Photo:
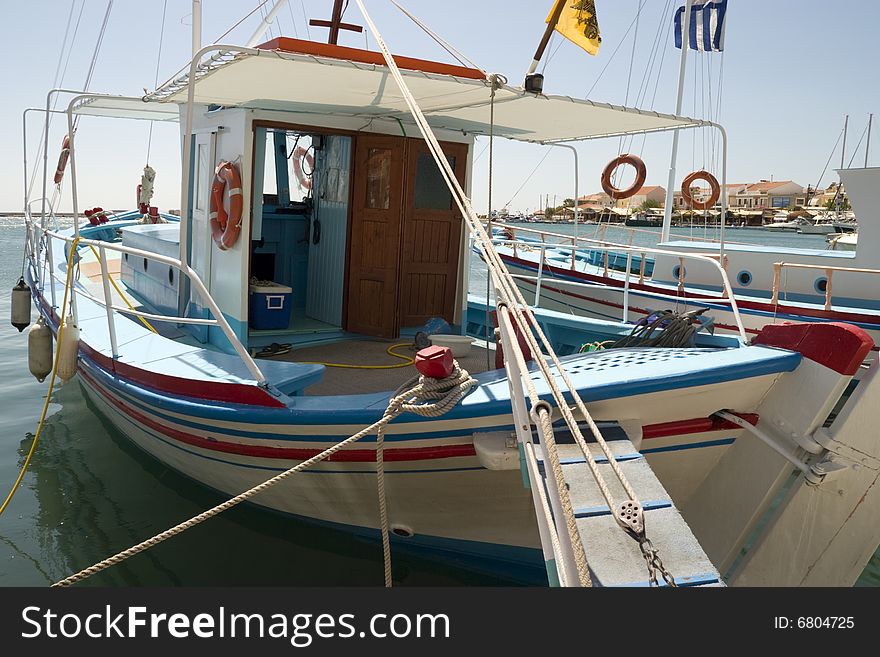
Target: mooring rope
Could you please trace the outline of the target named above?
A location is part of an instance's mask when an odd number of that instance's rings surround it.
[[[403,77],[381,34],[367,11],[363,0],[355,0],[358,6],[412,115],[462,215],[480,248],[499,297],[499,318],[503,307],[514,315],[539,371],[546,382],[554,401],[581,450],[594,478],[617,522],[628,534],[639,541],[645,539],[643,510],[634,492],[558,357],[493,245],[491,237],[480,223],[468,197],[459,183],[430,125]],[[604,453],[613,472],[630,500],[617,509],[612,495],[584,439],[568,401],[557,382],[557,376],[564,383],[578,411],[584,419],[596,441]],[[589,572],[580,566],[583,549],[579,534],[566,517],[570,538],[582,585],[589,586]],[[532,379],[523,367],[523,380],[529,391],[533,414],[550,413],[549,405],[538,398]],[[568,494],[564,485],[559,491],[563,503]],[[546,350],[546,355],[555,367],[555,375],[541,348],[542,344]],[[547,446],[549,451],[555,448],[551,438]],[[630,514],[621,513],[625,507],[634,511]]]
[[[382,536],[385,585],[391,587],[391,560],[386,497],[385,493],[383,448],[385,427],[400,414],[409,412],[428,417],[436,417],[447,413],[472,389],[478,384],[467,371],[462,369],[454,361],[454,369],[449,377],[442,379],[421,376],[413,378],[396,391],[389,401],[388,407],[380,419],[356,433],[316,455],[208,510],[154,536],[55,583],[52,587],[64,587],[77,583],[183,532],[253,497],[297,473],[306,470],[373,432],[377,432],[377,485]]]

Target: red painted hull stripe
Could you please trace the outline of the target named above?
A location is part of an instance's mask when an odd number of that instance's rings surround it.
[[[323,450],[312,448],[289,448],[222,442],[187,433],[160,423],[123,403],[81,368],[80,374],[96,392],[125,415],[173,440],[203,449],[251,457],[303,461],[318,454]],[[406,448],[386,448],[384,456],[386,461],[392,462],[433,460],[446,458],[471,457],[476,455],[474,444],[460,444],[428,447]],[[699,418],[687,420],[643,426],[643,438],[648,439],[739,428],[733,423],[709,418]],[[329,457],[326,461],[343,462],[375,462],[375,449],[345,449]],[[742,417],[753,424],[757,422],[758,415],[743,413]]]

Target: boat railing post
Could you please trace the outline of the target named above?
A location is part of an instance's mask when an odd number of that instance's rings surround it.
[[[118,358],[118,352],[116,331],[114,314],[112,307],[112,299],[110,291],[110,283],[105,248],[99,245],[98,253],[101,271],[104,297],[104,302],[108,323],[108,328],[111,346],[111,352],[114,360]]]
[[[572,242],[571,259],[571,270],[575,272],[576,266],[576,239],[572,237],[571,244]]]
[[[603,272],[603,276],[606,277],[608,276],[609,264],[609,256],[608,245],[604,245]]]
[[[678,292],[683,295],[684,291],[684,278],[685,270],[684,259],[682,256],[679,260],[679,269],[677,278],[678,280]]]
[[[540,254],[538,268],[538,273],[536,283],[536,287],[534,303],[534,308],[539,306],[542,285],[543,269],[546,252],[546,245],[541,245],[540,250]]]
[[[626,269],[624,285],[622,321],[627,323],[628,317],[628,310],[630,285],[630,281],[632,261],[632,251],[628,251],[627,254]]]
[[[772,293],[771,304],[775,306],[778,304],[779,288],[780,281],[781,271],[783,264],[782,262],[778,262],[773,265],[774,269],[774,273],[772,289]]]
[[[644,284],[646,252],[642,251],[640,254],[639,282],[640,286]]]
[[[825,304],[824,309],[829,312],[832,308],[831,300],[832,288],[832,277],[834,270],[833,268],[825,268],[826,275],[825,296]]]

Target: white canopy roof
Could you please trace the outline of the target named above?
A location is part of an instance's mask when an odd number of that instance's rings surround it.
[[[196,77],[194,99],[196,103],[314,114],[398,119],[406,125],[414,125],[405,102],[387,68],[380,65],[278,51],[248,49],[241,53],[215,57],[201,67]],[[504,85],[496,91],[494,134],[511,139],[534,142],[572,141],[637,132],[645,132],[706,125],[705,121],[560,96],[537,95]],[[432,127],[485,135],[489,134],[490,84],[486,81],[411,70],[400,70]],[[152,106],[184,103],[187,99],[187,75],[168,82],[146,98]]]
[[[174,122],[179,121],[179,111],[178,106],[153,102],[148,102],[143,98],[97,95],[82,100],[74,107],[74,114],[89,116],[96,116]]]

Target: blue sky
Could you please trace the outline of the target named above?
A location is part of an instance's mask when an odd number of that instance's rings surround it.
[[[851,115],[846,160],[863,134],[869,112],[880,113],[880,46],[875,34],[880,21],[880,3],[858,0],[729,0],[720,107],[716,107],[722,58],[721,54],[690,54],[683,114],[708,116],[706,89],[711,77],[713,113],[729,131],[729,180],[792,179],[803,185],[816,183],[842,128],[844,114]],[[648,89],[639,105],[665,112],[674,111],[679,52],[666,37],[671,9],[681,0],[641,0],[642,11],[635,23],[640,0],[596,0],[603,45],[595,58],[556,36],[551,44],[544,91],[621,104],[627,100],[627,80],[630,76],[629,104],[634,105],[639,89]],[[0,78],[4,101],[0,107],[0,142],[5,156],[0,160],[0,211],[22,207],[21,110],[42,105],[55,76],[71,2],[59,0],[1,1],[4,15],[0,31],[6,55]],[[484,69],[505,74],[513,84],[519,84],[541,34],[552,0],[399,1]],[[130,207],[146,156],[148,124],[85,118],[80,125],[78,159],[82,206]],[[115,0],[107,32],[89,89],[133,95],[153,87],[163,0]],[[546,153],[543,147],[496,141],[493,208],[509,202],[512,211],[534,209],[543,193],[558,201],[573,195],[572,156],[563,149],[553,149],[530,179],[526,179]],[[367,6],[394,53],[449,61],[449,56],[386,0],[368,0]],[[151,163],[158,172],[155,198],[163,209],[179,207],[179,139],[176,125],[154,127]],[[183,66],[190,54],[190,0],[168,0],[159,83]],[[107,1],[87,0],[63,82],[66,87],[83,85]],[[259,3],[255,1],[203,0],[203,43],[212,42]],[[600,170],[622,147],[616,139],[581,144],[580,194],[598,191]],[[666,185],[672,136],[664,133],[623,146],[646,159],[649,184]],[[272,32],[307,37],[303,15],[326,19],[332,5],[329,0],[291,0]],[[706,130],[681,138],[677,185],[686,173],[705,164],[715,171],[712,139]],[[488,161],[482,143],[476,145],[473,198],[480,212],[486,209]],[[259,21],[258,11],[225,38],[225,42],[244,43]],[[51,171],[64,133],[63,120],[55,120],[49,142]],[[880,117],[876,117],[871,164],[880,165]],[[40,132],[34,115],[28,135],[32,160]],[[365,36],[343,33],[341,44],[364,48]],[[822,184],[832,181],[841,155],[837,150]],[[326,30],[310,27],[311,39],[326,40]],[[361,23],[353,1],[345,19]],[[863,164],[864,140],[853,163]],[[62,207],[70,207],[70,189],[66,186]],[[79,15],[80,0],[76,2],[73,20]],[[659,35],[660,49],[651,48]]]

